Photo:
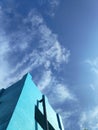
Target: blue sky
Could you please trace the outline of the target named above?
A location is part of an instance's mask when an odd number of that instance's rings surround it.
[[[42,92],[48,97],[51,104],[55,110],[61,114],[64,124],[65,130],[82,130],[83,128],[87,128],[90,130],[98,130],[98,92],[98,28],[98,1],[96,0],[46,0],[1,0],[0,3],[0,66],[0,83],[1,88],[6,87],[13,83],[22,77],[25,73],[30,72],[33,78],[33,80]]]

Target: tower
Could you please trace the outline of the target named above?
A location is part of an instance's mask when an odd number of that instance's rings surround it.
[[[22,79],[17,82],[6,89],[1,89],[0,92],[0,130],[64,130],[60,116],[56,113],[55,112],[50,105],[47,98],[43,95],[42,94],[33,82],[30,74],[26,74]]]

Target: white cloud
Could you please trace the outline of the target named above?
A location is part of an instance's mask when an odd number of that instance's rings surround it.
[[[90,84],[90,88],[94,91],[96,90],[96,86],[94,84]]]
[[[98,75],[98,57],[94,58],[96,59],[91,60],[87,60],[86,63],[88,63],[91,67],[91,71]]]
[[[73,94],[71,94],[71,93],[65,85],[59,83],[57,84],[56,85],[53,89],[53,97],[55,94],[55,99],[54,96],[52,100],[55,100],[56,96],[58,100],[58,102],[63,102],[68,99],[69,100],[75,100],[75,96],[74,98]]]
[[[68,86],[67,86],[56,78],[54,74],[53,74],[51,69],[49,67],[48,70],[44,70],[44,72],[42,72],[41,77],[39,81],[37,86],[38,86],[43,93],[46,94],[51,105],[55,107],[55,105],[58,105],[59,103],[59,107],[56,108],[56,112],[60,114],[62,118],[63,122],[63,124],[67,124],[65,126],[66,129],[69,128],[71,123],[68,118],[72,116],[73,113],[74,115],[75,110],[72,111],[74,112],[68,111],[67,112],[65,108],[64,110],[61,106],[63,104],[65,103],[63,102],[70,101],[71,101],[75,103],[78,101],[74,94],[68,89]]]
[[[1,85],[1,87],[5,87],[14,82],[24,75],[25,73],[29,72],[38,67],[43,66],[45,70],[46,74],[48,78],[45,79],[45,74],[43,74],[43,78],[45,82],[45,85],[43,86],[43,82],[40,82],[40,86],[42,85],[43,89],[51,80],[51,73],[52,72],[48,71],[51,67],[51,64],[56,70],[58,66],[58,70],[60,65],[60,64],[65,63],[65,64],[68,63],[70,54],[70,51],[62,46],[61,45],[58,40],[57,35],[53,33],[52,32],[47,26],[43,18],[36,10],[32,10],[28,15],[28,17],[22,19],[22,25],[18,25],[19,28],[14,31],[14,34],[13,32],[8,34],[6,34],[6,30],[3,25],[2,19],[5,19],[6,17],[6,13],[5,15],[2,9],[1,10],[2,18],[0,23],[1,25],[2,35],[0,32],[0,40],[1,44],[0,49],[1,50],[0,52],[1,60],[0,58],[1,69],[0,71],[2,75],[1,77],[2,77],[0,81],[5,84],[4,79],[6,79],[6,84]],[[9,24],[8,22],[6,26],[10,25]],[[27,26],[30,25],[30,27]]]
[[[9,44],[7,38],[1,34],[0,35],[0,44],[1,42],[0,51],[0,58],[2,58],[6,52],[7,53],[9,50]]]
[[[42,73],[42,76],[38,83],[38,85],[41,91],[45,92],[43,93],[48,93],[48,97],[52,105],[56,104],[56,98],[57,100],[57,104],[60,103],[62,103],[66,101],[67,100],[72,100],[76,101],[77,100],[75,96],[73,96],[75,95],[71,93],[66,85],[64,85],[61,81],[57,80],[55,76],[52,72],[51,69],[49,69],[45,71]]]
[[[63,120],[65,121],[66,120],[70,117],[71,117],[74,112],[75,111],[69,111],[63,110],[60,108],[56,109],[56,112],[61,114],[59,115],[61,115]]]
[[[91,73],[92,72],[93,76],[93,78],[91,74],[91,76],[93,80],[92,81],[90,84],[90,87],[92,90],[97,92],[98,90],[98,57],[92,59],[86,60],[86,64],[88,64],[90,68]]]
[[[81,116],[80,122],[79,123],[81,130],[83,130],[83,128],[87,128],[93,130],[98,130],[98,106],[97,106],[91,110],[87,111],[88,112],[83,112]]]
[[[43,7],[44,5],[43,13],[47,15],[52,17],[55,16],[56,12],[56,10],[57,10],[60,3],[60,0],[37,0],[38,5],[41,7]]]
[[[70,117],[74,117],[72,116],[77,114],[77,110],[70,111],[66,111],[66,109],[62,110],[64,109],[59,108],[55,110],[57,111],[56,112],[60,114],[61,115],[64,126],[65,130],[70,129],[72,129],[72,126],[75,125],[74,123],[74,119],[73,121],[69,120],[72,118]],[[77,125],[77,124],[76,123],[76,125]],[[82,130],[83,130],[83,129],[82,128]]]
[[[93,66],[97,67],[98,65],[98,58],[96,58],[92,60],[87,60],[87,64],[88,63],[92,66]]]
[[[60,1],[58,0],[49,0],[49,1],[52,7],[53,6],[58,6]]]
[[[52,80],[52,74],[50,70],[48,70],[44,72],[38,84],[38,87],[41,89],[39,90],[43,90],[47,87],[48,87]]]
[[[6,81],[5,77],[9,74],[6,72],[9,72],[7,60],[6,62],[6,54],[7,54],[9,50],[9,46],[8,39],[5,35],[4,32],[1,31],[0,34],[0,45],[1,43],[0,48],[0,84],[2,88],[5,84],[6,85],[5,79]]]
[[[47,11],[47,12],[50,16],[54,16],[58,7],[60,3],[60,0],[48,0],[50,7],[50,11]]]

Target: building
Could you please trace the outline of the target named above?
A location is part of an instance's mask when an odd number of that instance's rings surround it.
[[[11,86],[6,89],[1,89],[0,92],[0,130],[64,130],[60,116],[56,113],[54,111],[50,105],[47,98],[43,95],[35,85],[32,80],[32,78],[30,74],[26,74],[23,78]]]

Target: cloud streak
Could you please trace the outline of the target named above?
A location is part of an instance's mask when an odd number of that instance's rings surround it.
[[[69,91],[67,86],[62,83],[62,82],[57,79],[56,78],[55,76],[50,69],[48,70],[43,72],[42,77],[39,82],[38,85],[41,90],[45,92],[43,93],[48,93],[49,99],[51,100],[51,104],[54,104],[52,105],[56,104],[56,99],[58,99],[57,103],[60,102],[58,103],[62,103],[66,101],[67,100],[73,100],[75,101],[76,99],[74,95]]]
[[[60,0],[37,0],[38,5],[42,8],[43,6],[43,13],[51,17],[54,17],[60,3]],[[45,9],[45,7],[46,7],[46,8]]]
[[[88,60],[85,62],[91,66],[91,71],[98,75],[98,57],[94,58],[96,59],[90,60]]]
[[[81,130],[83,130],[83,128],[87,128],[93,130],[97,130],[98,128],[98,121],[97,123],[98,117],[98,106],[97,106],[91,110],[87,111],[88,112],[83,112],[81,116],[80,122],[79,122]]]

